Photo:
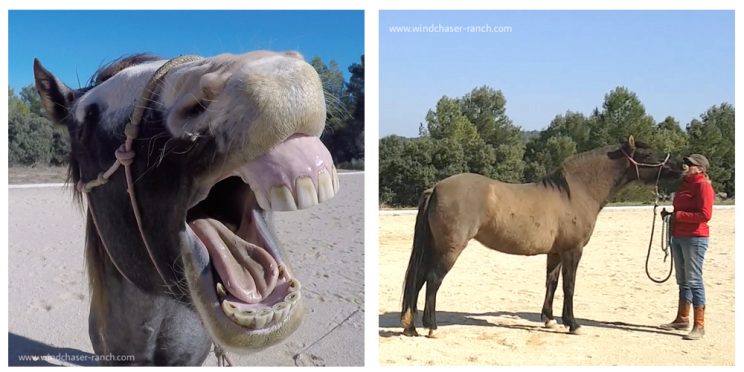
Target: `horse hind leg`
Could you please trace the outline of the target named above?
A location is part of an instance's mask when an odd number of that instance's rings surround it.
[[[408,307],[404,309],[401,318],[401,323],[403,327],[403,335],[408,336],[418,336],[415,326],[415,315],[417,311],[417,307],[418,295],[422,288],[425,282],[425,278],[426,270],[423,268],[419,268],[414,274],[415,284],[412,295],[412,302]]]
[[[433,338],[437,329],[436,314],[436,296],[444,278],[453,266],[456,258],[459,253],[464,247],[449,252],[458,252],[453,256],[442,256],[431,268],[426,277],[426,289],[425,306],[423,316],[423,323],[424,327],[429,329],[428,337]]]
[[[541,313],[541,318],[547,328],[553,328],[557,326],[557,323],[553,315],[553,305],[554,295],[557,288],[561,265],[561,259],[559,254],[551,253],[547,255],[546,282],[546,291],[545,298]]]

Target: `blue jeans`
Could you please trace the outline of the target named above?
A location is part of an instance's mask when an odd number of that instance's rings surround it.
[[[705,305],[705,292],[702,273],[704,258],[708,245],[709,237],[672,237],[671,242],[672,253],[676,274],[676,280],[679,287],[679,297],[689,303],[692,303],[694,307],[700,307]]]

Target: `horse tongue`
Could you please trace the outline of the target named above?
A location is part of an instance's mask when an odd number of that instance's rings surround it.
[[[278,265],[271,255],[263,249],[247,242],[234,234],[218,221],[211,219],[199,219],[190,223],[193,230],[206,247],[213,264],[223,282],[224,286],[228,292],[240,300],[247,303],[257,303],[273,292],[278,276]]]

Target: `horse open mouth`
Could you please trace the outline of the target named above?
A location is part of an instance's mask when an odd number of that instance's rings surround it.
[[[295,135],[273,148],[265,155],[234,170],[211,188],[206,198],[188,211],[187,223],[208,254],[212,280],[208,281],[214,295],[207,296],[219,302],[219,310],[213,305],[212,316],[225,317],[245,331],[271,332],[280,328],[292,318],[300,318],[300,281],[294,277],[264,217],[266,210],[293,210],[306,208],[332,198],[338,190],[337,174],[329,153],[317,137]]]

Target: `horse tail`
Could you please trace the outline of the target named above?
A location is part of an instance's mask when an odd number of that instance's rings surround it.
[[[431,245],[432,239],[431,230],[428,221],[428,210],[431,199],[434,194],[435,188],[424,190],[419,200],[418,213],[416,219],[414,236],[411,255],[405,277],[401,316],[401,323],[405,330],[413,330],[413,324],[417,306],[418,293],[423,284],[422,280],[427,271],[422,268],[424,264],[424,254],[427,248]]]

